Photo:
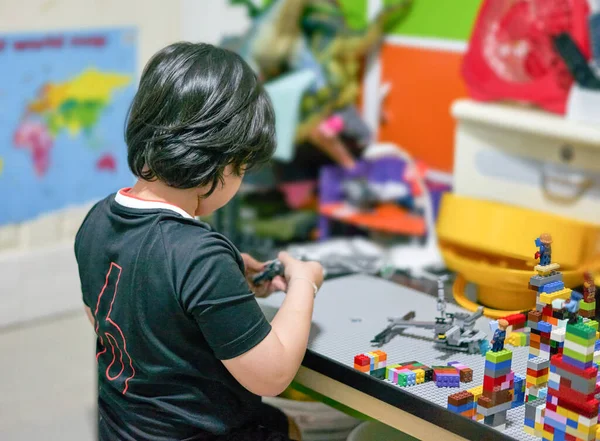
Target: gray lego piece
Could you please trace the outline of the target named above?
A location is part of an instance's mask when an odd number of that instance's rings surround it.
[[[493,415],[497,413],[503,412],[509,410],[512,406],[512,402],[509,401],[509,402],[498,405],[488,409],[478,405],[477,408],[477,412],[485,416]]]
[[[596,378],[586,379],[579,376],[578,375],[557,367],[556,369],[556,373],[567,380],[571,381],[571,387],[575,390],[580,392],[584,394],[589,394],[593,393],[596,387]]]
[[[549,368],[550,364],[548,359],[543,358],[539,357],[534,357],[536,358],[532,358],[527,361],[527,367],[528,369],[532,369],[537,371]]]
[[[333,279],[324,283],[315,302],[312,327],[309,340],[309,349],[352,368],[355,355],[375,349],[371,345],[370,340],[386,326],[388,317],[398,317],[410,311],[416,311],[415,321],[433,320],[437,314],[436,298],[382,279],[361,275]],[[480,355],[461,352],[452,352],[434,347],[430,329],[407,328],[401,335],[396,336],[381,348],[388,356],[387,365],[412,359],[427,365],[445,365],[450,361],[458,361],[473,370],[473,381],[467,384],[461,383],[459,388],[439,388],[432,382],[401,388],[406,392],[446,408],[449,395],[481,385],[483,381],[485,359]],[[523,431],[526,404],[507,410],[507,421],[504,433],[518,441],[541,441]],[[512,369],[517,374],[526,375],[529,348],[505,346],[513,352]],[[285,297],[284,293],[276,293],[265,299],[258,300],[268,319],[272,319]],[[474,327],[484,332],[490,337],[489,320],[481,317]],[[466,310],[449,303],[446,312],[457,312]]]
[[[546,284],[557,281],[562,281],[562,275],[559,271],[557,274],[554,274],[549,276],[545,276],[535,275],[530,278],[530,282],[529,282],[532,286],[539,287]]]
[[[484,375],[486,375],[492,378],[497,378],[501,376],[509,374],[511,370],[511,367],[507,367],[505,368],[497,369],[493,371],[486,371],[484,368]]]
[[[537,302],[536,305],[536,310],[540,312],[542,312],[542,311],[545,306],[545,304],[540,302]]]

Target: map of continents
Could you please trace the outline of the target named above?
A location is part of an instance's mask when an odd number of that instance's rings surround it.
[[[111,102],[111,97],[115,91],[129,84],[132,80],[131,76],[107,72],[103,72],[92,69],[88,69],[73,78],[61,83],[49,83],[44,85],[36,98],[27,105],[25,115],[14,134],[14,143],[17,148],[23,148],[29,150],[35,171],[39,175],[44,175],[50,166],[52,149],[55,143],[55,138],[65,130],[72,137],[82,136],[91,137],[93,130],[106,106]],[[116,159],[108,152],[97,161],[98,169],[114,170],[116,166]]]
[[[133,177],[127,165],[127,150],[124,139],[124,127],[129,107],[135,94],[138,71],[137,29],[133,28],[107,28],[85,31],[53,31],[45,33],[17,34],[0,34],[0,66],[8,66],[0,76],[0,197],[4,208],[0,210],[0,226],[33,220],[49,213],[57,213],[69,208],[89,204],[133,183]]]

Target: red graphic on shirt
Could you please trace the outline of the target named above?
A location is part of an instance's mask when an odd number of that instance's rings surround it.
[[[132,359],[127,350],[127,346],[125,337],[119,325],[111,319],[111,312],[117,296],[119,282],[122,270],[120,266],[115,263],[111,263],[108,273],[106,275],[105,283],[98,297],[97,305],[94,314],[96,322],[96,334],[98,335],[102,349],[97,354],[96,358],[99,362],[101,357],[107,357],[109,361],[105,374],[108,380],[121,382],[123,386],[122,394],[127,392],[129,382],[135,375],[135,371]]]

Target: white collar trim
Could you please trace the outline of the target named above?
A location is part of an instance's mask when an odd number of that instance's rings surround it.
[[[119,204],[126,207],[136,209],[164,209],[176,212],[185,218],[193,219],[195,218],[184,210],[174,205],[158,201],[149,201],[130,196],[126,193],[131,189],[128,188],[119,190],[115,196],[115,201]]]

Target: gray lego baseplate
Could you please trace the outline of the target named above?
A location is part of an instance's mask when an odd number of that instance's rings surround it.
[[[388,317],[400,317],[410,311],[416,311],[415,321],[432,321],[437,314],[436,298],[382,279],[364,275],[355,275],[326,281],[316,298],[309,347],[313,351],[353,368],[354,355],[378,349],[369,342],[388,325]],[[407,392],[418,396],[446,408],[449,395],[481,385],[483,381],[485,358],[478,354],[474,355],[434,348],[432,331],[427,329],[407,328],[403,335],[398,335],[379,349],[387,353],[388,364],[410,361],[417,361],[427,365],[445,365],[452,361],[459,361],[473,370],[473,382],[461,383],[459,388],[438,388],[433,381],[403,388]],[[540,439],[523,432],[525,405],[508,410],[506,426],[502,432],[520,441],[539,441]],[[513,347],[507,344],[506,349],[513,351],[512,370],[517,374],[526,375],[529,347]],[[283,293],[278,293],[259,301],[268,318],[272,318],[285,297]],[[483,316],[474,327],[486,333],[490,340],[489,320]],[[466,312],[462,308],[448,303],[447,312]]]

